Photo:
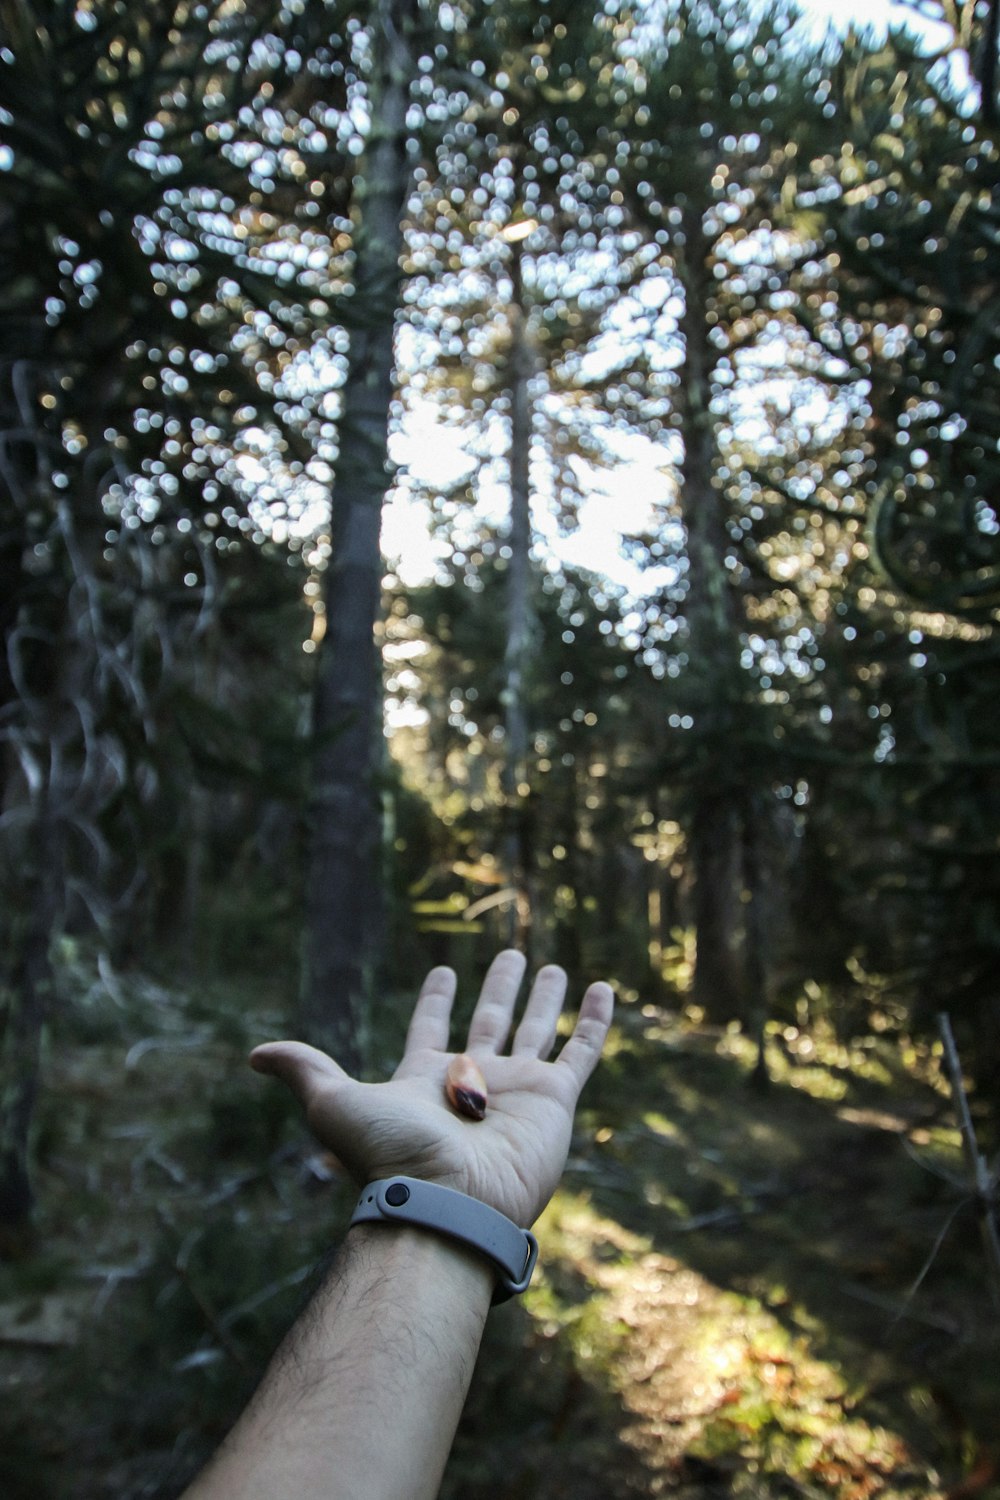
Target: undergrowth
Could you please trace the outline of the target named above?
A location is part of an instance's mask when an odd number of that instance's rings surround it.
[[[623,1005],[607,1056],[585,1093],[565,1182],[540,1223],[541,1268],[527,1296],[493,1315],[442,1493],[445,1500],[614,1499],[640,1495],[804,1495],[831,1500],[914,1500],[953,1493],[997,1497],[993,1416],[1000,1407],[1000,1369],[973,1221],[947,1176],[962,1173],[958,1142],[932,1053],[886,1037],[847,1045],[824,1033],[774,1027],[768,1040],[772,1087],[760,1094],[746,1088],[754,1050],[735,1028],[716,1034],[663,1007]],[[51,1042],[36,1141],[39,1218],[32,1252],[0,1267],[0,1493],[8,1500],[152,1500],[176,1496],[224,1435],[341,1235],[353,1189],[305,1134],[291,1097],[244,1066],[250,1045],[288,1030],[288,1015],[264,982],[179,986],[115,973],[74,949],[64,963],[70,1002]],[[388,1067],[401,1048],[409,997],[396,997],[378,1020],[374,1056]],[[956,1215],[916,1293],[908,1295],[950,1213]]]

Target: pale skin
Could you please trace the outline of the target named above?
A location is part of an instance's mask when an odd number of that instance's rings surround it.
[[[434,1500],[469,1385],[495,1284],[490,1262],[440,1235],[400,1226],[362,1225],[352,1229],[325,1285],[279,1349],[256,1395],[212,1463],[184,1494],[189,1500]],[[539,971],[507,1052],[525,960],[511,949],[496,957],[484,981],[463,1050],[475,1059],[488,1085],[488,1105],[484,1120],[461,1119],[445,1097],[450,1017],[457,982],[451,969],[434,968],[423,983],[411,1020],[403,1060],[390,1080],[375,1085],[354,1080],[325,1054],[298,1042],[274,1042],[254,1049],[251,1066],[284,1081],[299,1099],[314,1135],[342,1160],[360,1186],[397,1173],[443,1184],[482,1200],[528,1229],[550,1199],[565,1167],[578,1095],[599,1060],[612,1018],[613,994],[607,983],[592,984],[583,997],[574,1030],[551,1062],[568,982],[562,969],[548,965]]]

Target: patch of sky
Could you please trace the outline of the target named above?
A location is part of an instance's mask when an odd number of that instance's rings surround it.
[[[662,527],[662,511],[669,505],[675,488],[662,450],[638,436],[614,432],[608,440],[618,461],[600,470],[581,459],[574,461],[581,496],[572,530],[566,531],[540,474],[532,512],[538,552],[566,565],[600,574],[621,588],[641,594],[677,581],[677,567],[666,563],[643,572],[623,554],[623,540]],[[423,489],[447,491],[470,476],[475,468],[475,501],[464,526],[461,515],[455,517],[448,540],[431,532],[426,502],[406,484],[397,485],[383,513],[383,546],[388,560],[405,583],[414,584],[432,575],[452,545],[460,545],[461,531],[468,530],[471,537],[480,524],[502,528],[509,511],[509,492],[503,470],[503,425],[496,424],[482,459],[469,457],[467,432],[441,421],[436,411],[418,406],[393,440],[392,461]]]
[[[824,34],[829,27],[840,34],[852,27],[869,29],[884,38],[890,27],[904,26],[927,42],[928,51],[946,44],[952,33],[946,23],[934,17],[907,0],[796,0],[796,7],[801,15],[800,26],[814,36]]]
[[[962,49],[952,48],[953,30],[941,14],[950,7],[918,4],[916,0],[795,0],[800,14],[799,28],[810,41],[820,39],[830,30],[841,35],[851,28],[867,31],[878,39],[884,39],[890,28],[902,27],[917,37],[926,53],[942,52],[940,71],[957,93],[968,96],[972,108],[978,101],[978,89],[971,77],[968,56]]]

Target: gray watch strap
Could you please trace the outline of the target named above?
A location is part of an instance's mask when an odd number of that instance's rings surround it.
[[[373,1182],[364,1189],[352,1216],[351,1225],[376,1222],[405,1224],[429,1229],[456,1239],[483,1254],[492,1261],[498,1274],[497,1288],[492,1300],[498,1303],[524,1291],[529,1283],[537,1260],[538,1246],[535,1237],[501,1213],[478,1200],[445,1186],[405,1176],[394,1176]]]

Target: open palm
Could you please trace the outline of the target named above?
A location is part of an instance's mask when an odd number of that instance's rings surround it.
[[[445,1075],[455,1053],[448,1050],[449,1024],[457,980],[451,969],[434,968],[423,983],[411,1020],[403,1058],[391,1080],[373,1085],[354,1080],[327,1054],[297,1042],[266,1043],[251,1054],[251,1065],[284,1080],[300,1100],[315,1136],[344,1162],[360,1186],[389,1175],[403,1174],[443,1184],[482,1200],[526,1228],[534,1222],[559,1182],[570,1143],[573,1114],[580,1091],[598,1061],[612,1017],[613,995],[607,983],[592,984],[584,996],[574,1031],[554,1062],[547,1061],[554,1046],[567,983],[563,970],[551,965],[539,970],[508,1055],[504,1054],[526,960],[512,949],[501,953],[490,967],[474,1011],[465,1048],[482,1070],[489,1093],[485,1118],[476,1122],[456,1115],[445,1096]]]

